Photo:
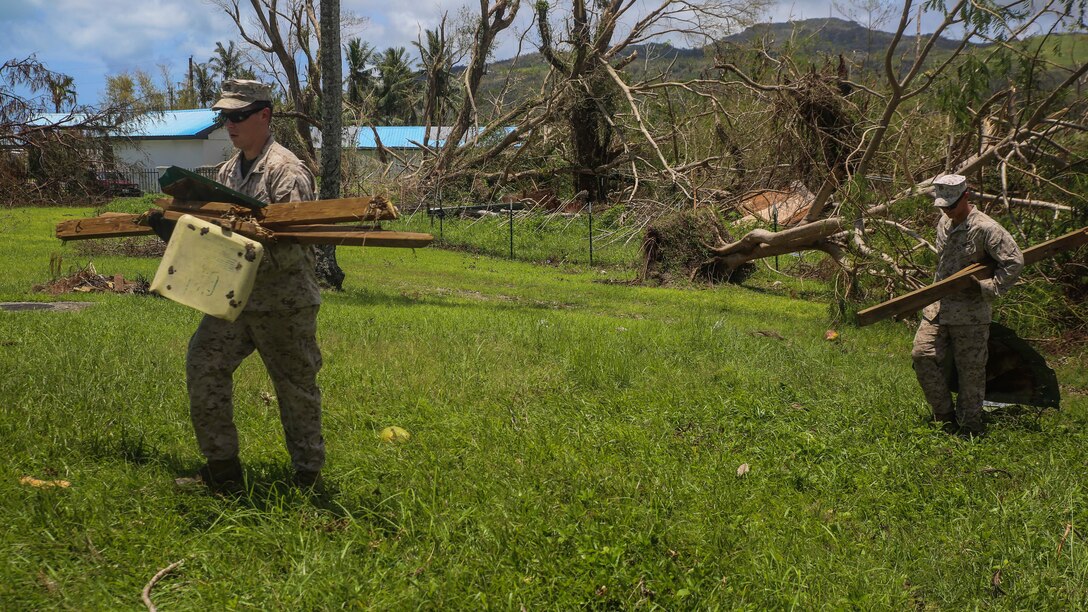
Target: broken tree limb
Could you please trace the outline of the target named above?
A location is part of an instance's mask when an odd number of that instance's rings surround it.
[[[996,195],[980,193],[975,193],[974,197],[986,202],[997,202],[999,201],[1013,204],[1050,209],[1055,211],[1070,212],[1074,209],[1069,206],[1051,202],[1029,199],[1010,197],[1004,197],[1000,195]]]
[[[151,591],[155,584],[160,580],[168,573],[182,564],[185,560],[179,560],[158,571],[151,579],[144,588],[141,595],[142,600],[149,612],[155,612],[158,610],[151,599]]]
[[[945,279],[912,292],[858,312],[857,317],[858,326],[865,326],[889,317],[899,316],[916,311],[938,300],[944,296],[967,288],[974,282],[971,278],[979,280],[990,278],[993,273],[993,265],[973,264]],[[1023,251],[1026,266],[1050,257],[1057,253],[1073,249],[1088,243],[1088,226],[1027,249]]]

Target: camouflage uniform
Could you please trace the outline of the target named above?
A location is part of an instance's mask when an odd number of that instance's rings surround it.
[[[325,460],[324,442],[321,433],[321,394],[315,380],[323,362],[316,340],[316,319],[321,300],[312,249],[293,244],[267,244],[248,303],[239,318],[233,323],[206,315],[189,343],[186,367],[191,417],[201,451],[210,462],[237,458],[239,437],[233,421],[232,376],[241,361],[256,349],[264,362],[275,389],[289,453],[296,472],[319,472]],[[313,200],[314,179],[296,156],[270,138],[245,177],[241,175],[241,151],[219,168],[218,182],[268,203]]]
[[[923,309],[923,318],[915,337],[912,351],[913,365],[920,385],[936,420],[951,422],[954,418],[966,431],[982,431],[981,410],[985,392],[985,375],[989,326],[992,316],[992,301],[1011,287],[1023,267],[1023,255],[1011,236],[1002,226],[979,210],[973,209],[962,223],[955,227],[947,216],[942,216],[937,229],[936,247],[939,255],[935,281],[944,279],[972,264],[982,262],[997,262],[993,278],[979,281],[980,292],[972,289],[949,295]],[[950,345],[959,380],[959,391],[954,412],[943,363]]]

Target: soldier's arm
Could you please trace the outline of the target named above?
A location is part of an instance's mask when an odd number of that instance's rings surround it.
[[[985,244],[987,253],[996,264],[992,278],[980,281],[980,289],[985,299],[991,300],[1001,295],[1011,288],[1023,268],[1024,262],[1023,253],[1011,236],[1005,229],[995,225],[986,233]]]

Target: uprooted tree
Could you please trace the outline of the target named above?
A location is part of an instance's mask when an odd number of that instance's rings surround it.
[[[818,187],[803,221],[779,232],[756,228],[736,240],[708,245],[708,255],[732,268],[765,257],[806,250],[824,250],[853,275],[861,269],[886,276],[897,285],[916,286],[926,283],[925,267],[914,260],[918,250],[933,250],[901,212],[915,195],[926,191],[935,175],[951,171],[969,176],[983,201],[1000,202],[1006,213],[1025,208],[1067,215],[1085,207],[1085,195],[1069,189],[1071,178],[1084,173],[1084,150],[1071,142],[1084,137],[1086,105],[1082,96],[1073,94],[1084,83],[1088,62],[1064,67],[1048,59],[1042,51],[1073,6],[1067,3],[1051,2],[1000,7],[962,1],[950,6],[942,23],[915,48],[903,48],[904,35],[913,26],[913,2],[905,2],[896,32],[884,55],[882,79],[854,83],[840,71],[800,73],[787,61],[780,61],[771,79],[748,73],[736,64],[721,59],[718,66],[732,79],[729,85],[774,107],[788,100],[793,110],[785,115],[794,126],[783,126],[796,148],[812,153]],[[955,48],[936,53],[937,43],[956,26],[964,31]],[[1014,43],[1023,33],[1044,25],[1050,30],[1026,43]],[[1068,203],[1044,201],[1030,195],[1033,191],[1060,194]]]
[[[691,3],[664,2],[622,37],[613,32],[625,3],[576,4],[564,36],[565,53],[554,52],[544,6],[538,6],[539,48],[552,69],[539,92],[489,125],[510,121],[517,126],[489,148],[464,148],[464,164],[446,163],[446,169],[507,186],[562,175],[574,177],[575,190],[595,201],[608,195],[642,211],[647,220],[684,207],[711,206],[728,212],[763,190],[791,192],[798,183],[812,189],[805,213],[779,229],[757,226],[734,240],[725,237],[702,244],[706,258],[691,270],[693,277],[711,278],[763,258],[810,250],[826,252],[845,272],[851,288],[862,271],[867,279],[883,279],[887,293],[927,283],[933,247],[923,238],[934,219],[919,202],[934,176],[949,171],[968,175],[991,210],[1008,215],[1024,243],[1060,233],[1084,214],[1085,139],[1087,106],[1081,93],[1088,63],[1068,61],[1076,54],[1052,52],[1055,46],[1075,42],[1062,37],[1064,27],[1084,28],[1079,5],[1069,1],[993,4],[962,1],[939,8],[944,18],[930,35],[909,36],[919,18],[914,1],[904,4],[878,70],[849,75],[856,64],[844,57],[804,58],[790,46],[717,47],[716,72],[678,80],[667,74],[634,71],[639,59],[627,47],[652,39],[670,9],[669,24],[696,22]],[[646,45],[638,50],[649,55],[661,49]],[[718,4],[713,14],[722,17],[728,7]]]

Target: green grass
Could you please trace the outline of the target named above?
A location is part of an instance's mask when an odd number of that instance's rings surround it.
[[[258,359],[247,360],[236,374],[236,414],[251,491],[237,499],[178,492],[172,478],[201,464],[188,420],[183,370],[186,343],[200,316],[163,298],[94,294],[63,297],[96,303],[81,312],[0,312],[0,521],[0,609],[141,609],[140,592],[157,570],[184,559],[152,592],[160,609],[494,608],[833,609],[1077,609],[1088,605],[1084,469],[1088,458],[1088,400],[1083,351],[1060,362],[1066,400],[1062,412],[1001,416],[988,438],[975,444],[948,437],[921,423],[925,408],[909,365],[910,328],[901,323],[842,330],[841,342],[825,342],[827,305],[740,287],[680,291],[597,282],[631,277],[628,269],[540,266],[460,252],[342,248],[338,255],[348,276],[345,292],[326,295],[319,319],[330,497],[314,500],[279,484],[289,470],[275,407],[260,398],[272,388]],[[66,265],[87,264],[51,237],[53,222],[87,209],[0,210],[0,300],[42,300],[30,287],[47,279],[50,253],[63,252]],[[101,257],[93,262],[101,273],[151,276],[157,260]],[[412,432],[406,444],[383,445],[376,434],[390,424]],[[24,476],[71,481],[68,489],[39,489],[18,483]],[[990,585],[1000,569],[1000,594]]]

